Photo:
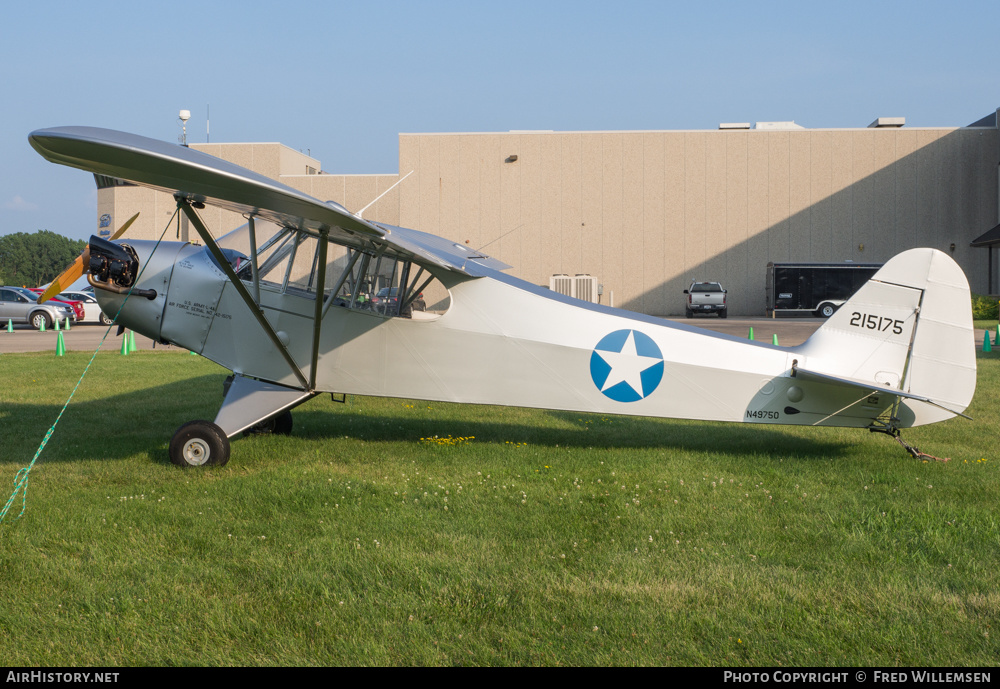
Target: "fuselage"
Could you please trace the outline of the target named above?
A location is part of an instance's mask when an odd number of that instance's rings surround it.
[[[593,305],[556,294],[495,271],[492,276],[472,277],[443,273],[438,275],[450,294],[450,307],[444,314],[422,319],[391,317],[368,311],[332,305],[321,320],[314,391],[661,417],[768,423],[812,423],[863,426],[885,408],[876,404],[830,420],[830,412],[856,401],[846,393],[829,396],[813,409],[801,398],[802,386],[787,376],[795,359],[803,366],[805,357],[795,350],[749,341],[630,312]],[[315,298],[262,281],[259,306],[299,370],[295,373],[252,315],[249,308],[204,247],[181,243],[163,243],[131,242],[145,268],[136,287],[158,291],[155,300],[130,298],[121,310],[118,322],[147,336],[192,350],[241,375],[296,388],[311,379]],[[124,297],[99,291],[102,309],[115,315]]]

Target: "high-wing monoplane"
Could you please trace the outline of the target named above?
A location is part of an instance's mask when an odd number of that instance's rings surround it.
[[[323,392],[605,413],[750,423],[853,427],[899,435],[899,429],[963,416],[976,388],[976,360],[968,281],[959,266],[945,253],[929,248],[910,249],[893,258],[803,344],[790,348],[752,341],[567,297],[505,274],[505,263],[432,234],[362,219],[337,203],[321,201],[249,170],[182,146],[106,129],[70,127],[35,131],[28,140],[47,160],[170,193],[204,243],[91,239],[81,264],[105,313],[143,335],[195,351],[233,371],[215,421],[193,420],[176,431],[170,444],[170,460],[179,465],[221,465],[229,460],[231,437],[262,425],[279,432],[291,431],[291,409]],[[241,213],[248,223],[217,240],[197,212],[208,204]],[[430,312],[415,308],[433,279],[448,296],[448,308]]]

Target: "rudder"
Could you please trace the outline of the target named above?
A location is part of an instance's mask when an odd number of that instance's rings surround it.
[[[954,260],[939,250],[922,248],[905,251],[891,259],[803,345],[792,350],[800,366],[830,375],[895,389],[929,398],[947,409],[915,400],[902,400],[897,415],[902,426],[920,425],[951,418],[950,410],[963,411],[971,401],[976,386],[976,361],[969,286],[964,273]]]

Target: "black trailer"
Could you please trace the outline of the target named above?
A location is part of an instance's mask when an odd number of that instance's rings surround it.
[[[767,266],[766,287],[766,302],[767,316],[776,317],[813,315],[828,318],[881,268],[883,264],[844,262],[840,263],[777,263],[769,262]]]

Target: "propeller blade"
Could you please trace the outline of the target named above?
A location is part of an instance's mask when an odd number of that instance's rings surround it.
[[[90,250],[89,243],[81,255],[76,258],[67,269],[62,272],[38,298],[38,302],[42,303],[59,294],[70,286],[83,275],[89,264]],[[110,239],[112,241],[120,237],[137,218],[140,213],[136,213],[119,228]]]
[[[139,213],[138,212],[130,218],[111,236],[109,241],[113,241],[121,236],[128,228],[138,217]]]

